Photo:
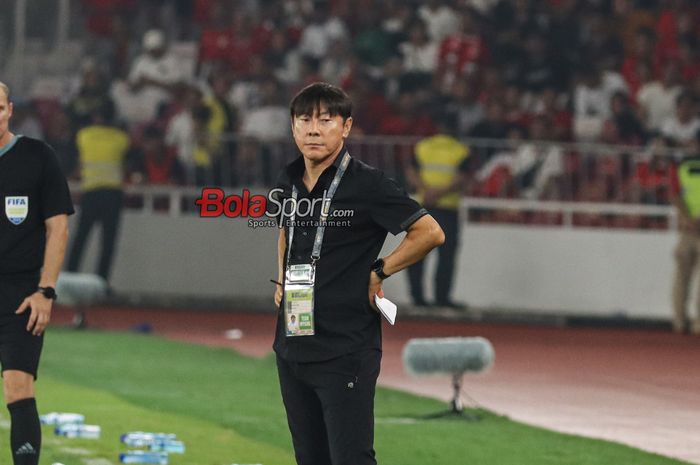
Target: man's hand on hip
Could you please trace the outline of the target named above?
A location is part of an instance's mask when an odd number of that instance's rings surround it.
[[[374,299],[375,294],[380,297],[384,297],[382,286],[383,280],[373,271],[371,271],[369,281],[369,301],[371,306],[374,310],[378,312],[379,310],[376,305]]]
[[[46,298],[42,293],[36,292],[25,298],[18,308],[15,313],[18,314],[24,313],[29,307],[30,311],[30,316],[26,329],[36,336],[40,336],[49,323],[51,315],[53,300]]]

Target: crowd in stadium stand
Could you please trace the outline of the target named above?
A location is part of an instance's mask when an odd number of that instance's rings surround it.
[[[73,135],[104,100],[113,100],[139,154],[130,158],[131,179],[149,183],[217,182],[210,174],[219,172],[223,160],[255,158],[266,142],[288,137],[288,101],[294,93],[310,82],[322,80],[343,86],[355,101],[353,134],[425,137],[438,131],[437,120],[449,121],[449,130],[460,138],[499,139],[503,144],[471,149],[472,195],[570,200],[668,203],[675,160],[664,155],[698,152],[700,84],[699,34],[700,2],[689,0],[203,0],[82,0],[85,13],[86,55],[74,90],[42,125],[28,115],[16,117],[26,133],[39,132],[64,153],[72,153]],[[629,147],[593,156],[558,142],[592,142]],[[220,137],[225,134],[237,135],[236,142]],[[545,145],[532,143],[537,140],[551,141]],[[67,155],[66,168],[74,166]]]

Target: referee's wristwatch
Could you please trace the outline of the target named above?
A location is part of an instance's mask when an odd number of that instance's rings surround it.
[[[37,288],[37,292],[41,293],[44,297],[51,300],[55,300],[57,298],[57,294],[56,293],[55,288],[48,286],[46,287],[39,287]]]
[[[374,271],[380,279],[385,280],[391,275],[387,275],[383,270],[384,266],[384,260],[380,258],[373,263],[371,267],[371,271]]]

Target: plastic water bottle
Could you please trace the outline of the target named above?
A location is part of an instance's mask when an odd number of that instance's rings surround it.
[[[98,439],[100,438],[101,430],[100,426],[96,425],[74,424],[64,424],[56,427],[55,430],[55,434],[69,438],[77,438]]]
[[[166,441],[156,441],[149,445],[149,450],[152,452],[161,452],[181,454],[185,454],[185,446],[182,441],[172,440]]]
[[[176,435],[172,433],[158,433],[135,431],[137,432],[128,432],[121,435],[121,442],[131,447],[138,447],[149,446],[157,442],[166,442],[176,440]]]
[[[127,451],[126,453],[121,453],[119,457],[120,462],[126,464],[145,464],[168,465],[168,454],[164,452],[131,451]]]
[[[66,413],[52,412],[47,414],[40,416],[40,421],[42,424],[56,426],[64,424],[83,424],[85,419],[84,415],[75,413]]]

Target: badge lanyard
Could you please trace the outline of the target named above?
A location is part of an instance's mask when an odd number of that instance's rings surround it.
[[[319,224],[317,228],[311,256],[312,264],[316,263],[320,257],[323,238],[325,231],[325,226],[330,210],[330,204],[340,183],[350,161],[351,157],[348,152],[346,152],[337,170],[334,178],[327,192],[328,203],[322,204],[322,210],[319,219]],[[294,223],[296,212],[296,204],[298,193],[296,186],[293,186],[292,193],[292,197],[294,201],[294,209],[290,218],[289,235],[289,243],[286,262],[288,267],[289,263],[294,233]]]
[[[322,245],[326,224],[330,211],[330,204],[334,195],[351,159],[350,155],[346,151],[328,190],[325,194],[327,202],[323,202],[315,237],[311,257],[311,264],[290,265],[291,250],[293,245],[294,231],[298,193],[295,185],[292,190],[292,197],[294,201],[294,208],[290,218],[289,233],[289,241],[286,259],[284,290],[283,288],[286,328],[286,336],[307,336],[315,334],[314,311],[315,266],[320,257]]]

